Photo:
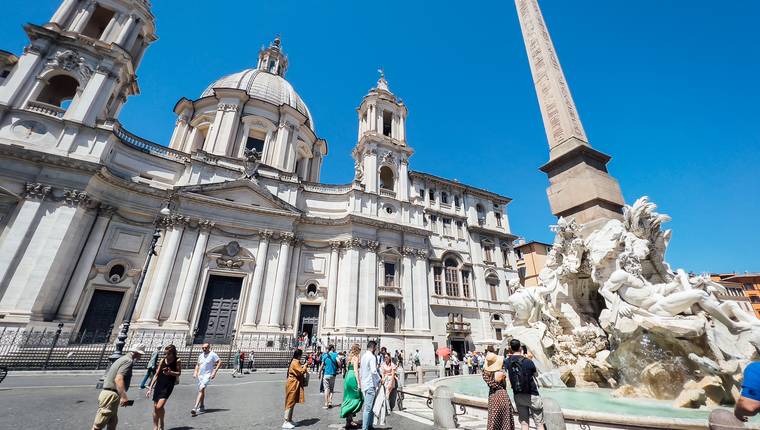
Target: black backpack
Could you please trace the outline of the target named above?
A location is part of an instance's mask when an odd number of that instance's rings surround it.
[[[514,376],[514,377],[510,379],[514,393],[529,393],[532,377],[523,370],[523,362],[526,358],[521,356],[514,360],[510,360],[508,370],[510,374]]]

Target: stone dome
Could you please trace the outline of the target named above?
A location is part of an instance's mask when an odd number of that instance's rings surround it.
[[[313,120],[307,106],[288,81],[279,75],[252,68],[222,77],[207,87],[200,97],[212,96],[214,88],[221,88],[245,90],[250,97],[277,105],[287,104],[307,117],[307,126],[314,130]]]

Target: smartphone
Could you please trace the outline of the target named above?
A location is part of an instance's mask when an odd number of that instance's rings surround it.
[[[125,406],[133,406],[134,404],[134,400],[131,399],[127,401]]]

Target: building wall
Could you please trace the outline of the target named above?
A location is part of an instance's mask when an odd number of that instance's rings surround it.
[[[548,253],[551,247],[550,245],[538,242],[530,242],[520,245],[515,248],[518,256],[517,266],[522,284],[526,286],[539,286],[539,281],[538,276],[540,272],[544,267]]]

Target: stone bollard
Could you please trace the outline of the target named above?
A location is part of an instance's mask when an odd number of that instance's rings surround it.
[[[424,383],[424,371],[422,367],[420,366],[419,365],[416,369],[417,375],[417,383],[420,384]]]
[[[566,426],[563,413],[558,402],[552,398],[542,397],[543,405],[543,412],[546,430],[565,430]]]
[[[458,428],[455,409],[452,402],[453,394],[452,390],[446,386],[438,386],[434,391],[432,401],[434,428],[437,430],[445,430]]]
[[[728,430],[743,429],[745,428],[744,423],[737,419],[731,411],[723,409],[715,409],[710,414],[708,419],[709,429],[712,430]]]

